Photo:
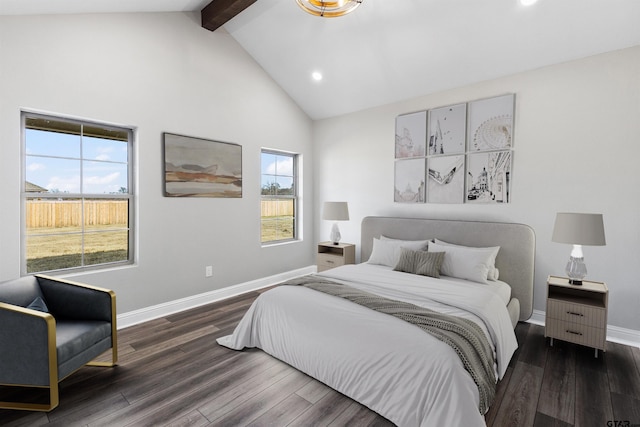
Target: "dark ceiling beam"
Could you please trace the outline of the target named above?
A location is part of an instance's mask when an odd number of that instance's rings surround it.
[[[201,10],[201,15],[202,27],[212,31],[214,31],[240,13],[245,9],[257,1],[258,0],[213,0]]]

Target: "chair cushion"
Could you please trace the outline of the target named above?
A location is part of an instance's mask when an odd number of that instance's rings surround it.
[[[101,321],[80,321],[58,320],[56,327],[56,340],[58,364],[61,364],[106,338],[110,337],[111,333],[111,326],[109,322]]]

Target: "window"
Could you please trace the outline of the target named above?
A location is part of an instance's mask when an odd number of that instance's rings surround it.
[[[261,157],[261,240],[263,244],[297,239],[297,209],[298,205],[297,174],[297,166],[298,155],[290,153],[266,150],[262,150]]]
[[[132,171],[133,131],[129,129],[29,113],[22,113],[23,154],[23,178],[22,274],[132,263],[132,229],[133,210]]]

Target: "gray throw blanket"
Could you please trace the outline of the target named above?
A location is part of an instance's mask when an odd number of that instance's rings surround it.
[[[496,381],[494,369],[494,355],[493,350],[481,328],[474,322],[466,319],[439,313],[409,303],[393,300],[376,295],[313,275],[309,275],[289,280],[283,285],[299,285],[334,296],[340,297],[373,310],[390,315],[410,323],[422,329],[448,345],[458,354],[465,368],[469,373],[478,387],[480,399],[479,412],[484,415],[495,398]]]

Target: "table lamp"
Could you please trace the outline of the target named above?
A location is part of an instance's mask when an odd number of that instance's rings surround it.
[[[582,250],[582,245],[601,246],[606,245],[602,214],[576,213],[557,213],[552,236],[552,242],[573,244],[573,248],[565,270],[569,278],[569,283],[575,285],[582,285],[582,279],[586,276],[587,272]]]
[[[349,220],[348,203],[346,202],[325,202],[323,208],[322,220],[331,220],[335,221],[333,225],[331,230],[330,239],[334,245],[338,244],[341,238],[341,236],[338,225],[338,221]]]

